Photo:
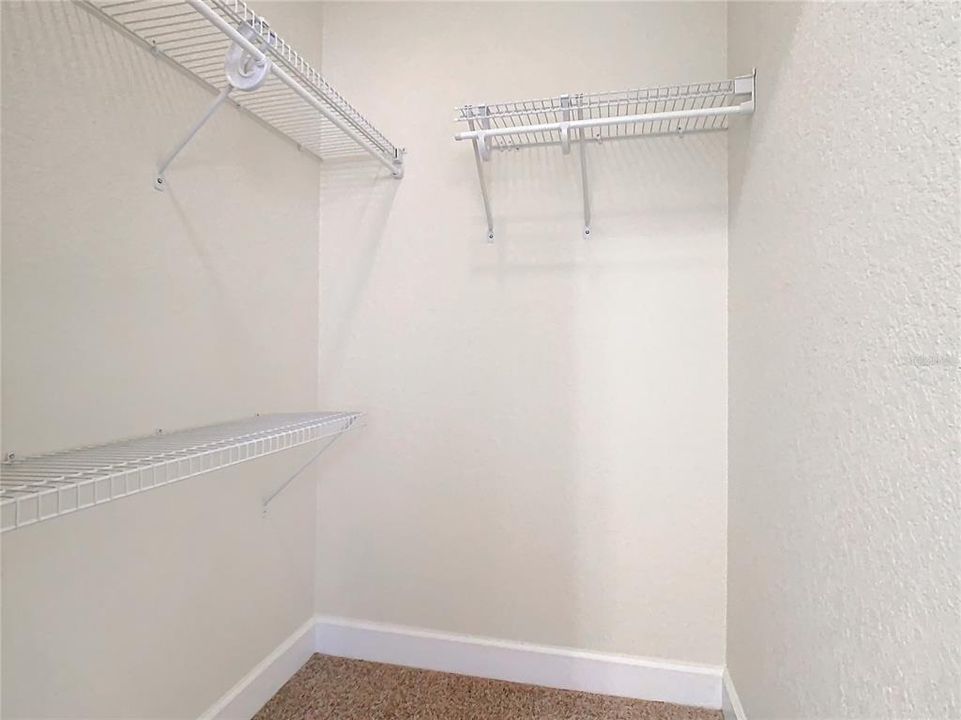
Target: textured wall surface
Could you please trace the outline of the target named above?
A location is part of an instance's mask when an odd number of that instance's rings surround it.
[[[730,403],[728,665],[750,720],[778,718],[961,718],[961,483],[959,479],[959,254],[959,4],[830,4],[734,3],[729,8],[729,68],[759,67],[759,106],[753,122],[736,127],[730,137]]]
[[[318,163],[229,107],[222,108],[171,166],[165,194],[151,187],[157,162],[202,114],[212,96],[73,2],[3,3],[2,211],[3,451],[27,454],[267,412],[311,408],[316,400]],[[311,615],[313,603],[314,482],[304,476],[261,517],[261,499],[308,458],[312,448],[301,448],[5,534],[2,541],[2,713],[4,718],[187,718],[200,714]],[[321,39],[319,5],[272,5],[276,24]]]
[[[716,3],[479,3],[344,3],[328,5],[325,21],[324,71],[410,152],[406,177],[400,183],[356,167],[327,165],[322,178],[321,321],[320,386],[322,403],[370,409],[369,427],[329,459],[332,481],[321,484],[318,556],[318,611],[461,633],[718,664],[723,660],[726,428],[726,137],[718,134],[590,146],[595,233],[583,241],[577,158],[552,147],[496,155],[488,165],[498,239],[488,245],[471,147],[454,140],[453,106],[725,76],[725,8]]]

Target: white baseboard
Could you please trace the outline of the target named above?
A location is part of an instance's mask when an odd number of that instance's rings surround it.
[[[726,667],[723,672],[722,701],[722,712],[725,720],[747,720],[747,718],[730,674]]]
[[[456,635],[406,627],[355,621],[349,619],[317,616],[315,628],[315,647],[318,653],[549,687],[719,709],[721,705],[722,668],[632,656],[599,653],[462,635]]]
[[[199,720],[250,720],[260,709],[303,665],[314,652],[315,638],[315,620],[311,619],[305,623],[284,641],[201,716]]]
[[[319,616],[302,625],[203,714],[199,720],[249,720],[315,652],[337,656],[570,690],[722,709],[722,683],[725,720],[746,720],[728,675],[719,667],[516,642],[323,616]]]

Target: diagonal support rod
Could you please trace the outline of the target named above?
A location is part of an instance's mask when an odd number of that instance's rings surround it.
[[[166,170],[176,157],[186,146],[208,121],[222,104],[226,101],[233,88],[228,84],[218,95],[217,97],[197,123],[193,126],[184,138],[168,155],[162,163],[160,164],[154,184],[156,190],[164,191],[166,183],[164,175]]]
[[[269,505],[299,476],[323,454],[326,450],[330,448],[343,433],[338,433],[330,438],[308,461],[296,471],[266,498],[264,499],[262,507],[263,515],[266,515]]]
[[[591,205],[589,189],[586,147],[587,141],[586,132],[586,128],[582,126],[579,130],[579,150],[584,219],[584,234],[585,238],[591,235]],[[578,119],[583,121],[583,108],[578,108]]]
[[[492,214],[486,179],[483,168],[483,160],[481,148],[479,144],[485,140],[474,137],[472,142],[477,172],[482,195],[488,230],[488,242],[493,242],[494,236],[494,231]],[[473,119],[467,122],[471,131],[475,130],[475,123]]]

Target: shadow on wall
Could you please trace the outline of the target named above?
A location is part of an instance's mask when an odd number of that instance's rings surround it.
[[[624,613],[645,597],[656,610],[689,604],[710,637],[710,624],[722,622],[700,608],[722,606],[692,581],[694,601],[674,596],[689,577],[721,577],[718,566],[699,564],[707,547],[714,547],[720,531],[723,487],[717,476],[723,461],[724,398],[725,196],[726,137],[722,132],[595,142],[587,148],[594,221],[591,238],[583,239],[579,159],[552,147],[497,153],[488,165],[497,236],[493,247],[482,242],[483,224],[468,239],[475,286],[496,286],[472,327],[483,362],[470,369],[471,382],[481,388],[471,406],[480,409],[476,431],[481,438],[492,424],[501,430],[487,449],[460,447],[464,453],[487,454],[493,473],[483,505],[488,522],[513,539],[501,547],[525,546],[526,553],[504,555],[487,563],[516,570],[505,586],[520,588],[512,602],[531,602],[522,612],[536,617],[538,598],[551,597],[550,617],[566,619],[566,642],[627,652],[643,645]],[[655,547],[685,524],[683,559],[669,574],[655,569],[664,561]],[[644,640],[669,648],[671,619],[666,616]],[[554,586],[543,594],[516,578],[528,572]],[[536,628],[503,629],[528,638]],[[499,348],[496,357],[482,351],[484,347]]]
[[[562,272],[574,268],[620,272],[629,267],[635,270],[655,272],[665,269],[712,265],[719,256],[700,242],[691,243],[692,236],[714,234],[719,213],[724,213],[724,196],[716,191],[719,176],[723,177],[726,160],[726,136],[721,132],[590,142],[587,148],[588,181],[592,210],[592,235],[584,240],[580,169],[576,150],[566,157],[557,146],[494,153],[491,161],[486,163],[496,230],[496,257],[480,243],[474,243],[475,272]],[[715,197],[715,202],[705,202],[705,197]]]
[[[752,37],[777,37],[780,41],[760,57],[756,53],[760,46],[751,47],[751,55],[734,47],[728,55],[729,73],[747,73],[749,63],[759,71],[755,113],[739,122],[732,122],[730,133],[731,150],[729,154],[728,179],[729,205],[732,224],[736,221],[745,178],[750,172],[751,153],[736,151],[751,142],[757,144],[764,135],[766,120],[765,108],[779,88],[779,80],[790,53],[784,50],[791,47],[803,14],[805,2],[731,2],[728,7],[729,25],[733,24]],[[814,98],[804,97],[797,100],[803,103],[813,102]],[[769,148],[776,151],[776,145]]]
[[[190,99],[184,97],[182,82],[163,65],[147,54],[140,54],[142,61],[131,67],[130,40],[88,12],[76,12],[73,7],[60,3],[10,2],[7,11],[17,13],[15,20],[21,47],[36,47],[53,54],[55,59],[38,65],[38,79],[51,89],[51,100],[56,100],[55,88],[62,83],[76,85],[95,80],[111,95],[120,95],[147,87],[156,100],[155,115],[160,118],[173,116]],[[117,128],[105,127],[99,124],[100,117],[92,113],[80,113],[75,118],[78,124],[108,136],[112,130],[127,130],[124,114],[117,113],[112,116]],[[56,37],[51,41],[50,30],[56,30]],[[158,160],[163,152],[157,152]]]
[[[323,163],[320,182],[319,323],[318,395],[321,405],[342,367],[348,337],[366,286],[374,267],[400,181],[389,174],[372,158],[360,156],[328,160]]]
[[[505,231],[489,245],[477,214],[463,210],[480,199],[469,157],[451,153],[461,183],[444,184],[419,161],[402,184],[347,164],[324,180],[323,254],[321,392],[372,411],[372,423],[350,452],[329,459],[330,479],[322,485],[322,519],[320,607],[324,612],[506,638],[630,653],[649,639],[668,657],[696,657],[673,633],[669,610],[679,606],[709,633],[721,620],[701,607],[718,608],[719,566],[700,564],[707,547],[714,549],[722,524],[723,408],[725,141],[721,133],[606,143],[591,148],[594,189],[604,231],[585,241],[581,236],[577,159],[550,148],[495,156]],[[678,517],[689,518],[690,527],[673,543],[689,561],[661,574],[663,537],[677,536]],[[651,598],[651,622],[636,623],[637,598]]]

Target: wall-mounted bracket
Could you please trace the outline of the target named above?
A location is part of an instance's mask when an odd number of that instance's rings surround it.
[[[734,93],[736,96],[747,95],[748,99],[741,102],[740,107],[743,114],[752,114],[756,108],[755,98],[756,88],[756,76],[757,72],[755,67],[751,75],[739,76],[734,79]]]
[[[479,132],[477,136],[472,139],[475,161],[487,223],[487,236],[488,242],[493,242],[494,236],[494,228],[489,195],[483,166],[483,162],[490,158],[490,149],[489,142],[483,132]],[[490,125],[487,106],[479,106],[472,108],[472,115],[468,122],[471,131],[488,129]]]
[[[560,142],[563,154],[568,155],[571,149],[570,132],[571,108],[571,99],[569,95],[564,95],[560,97],[561,113],[561,122],[559,130],[560,134]]]
[[[490,120],[488,108],[485,106],[478,106],[476,109],[476,127],[478,131],[478,142],[481,158],[485,161],[489,161],[491,157],[491,144],[490,140],[487,136],[486,131],[490,130]]]
[[[579,130],[579,148],[581,175],[584,223],[583,233],[585,238],[589,237],[591,232],[591,206],[589,188],[589,178],[587,164],[587,152],[586,148],[587,142],[587,128],[581,127]],[[583,107],[578,107],[578,120],[583,121]],[[578,101],[578,105],[582,104],[579,96]]]
[[[397,148],[394,150],[392,162],[393,168],[392,173],[393,177],[399,179],[403,178],[404,172],[404,160],[406,152],[406,149],[402,148]]]
[[[317,460],[340,438],[342,433],[354,428],[361,416],[358,414],[352,416],[347,420],[346,425],[340,433],[328,436],[327,440],[317,451],[313,456],[289,477],[268,496],[263,500],[262,507],[262,516],[266,517],[270,504],[290,486],[292,482]]]

